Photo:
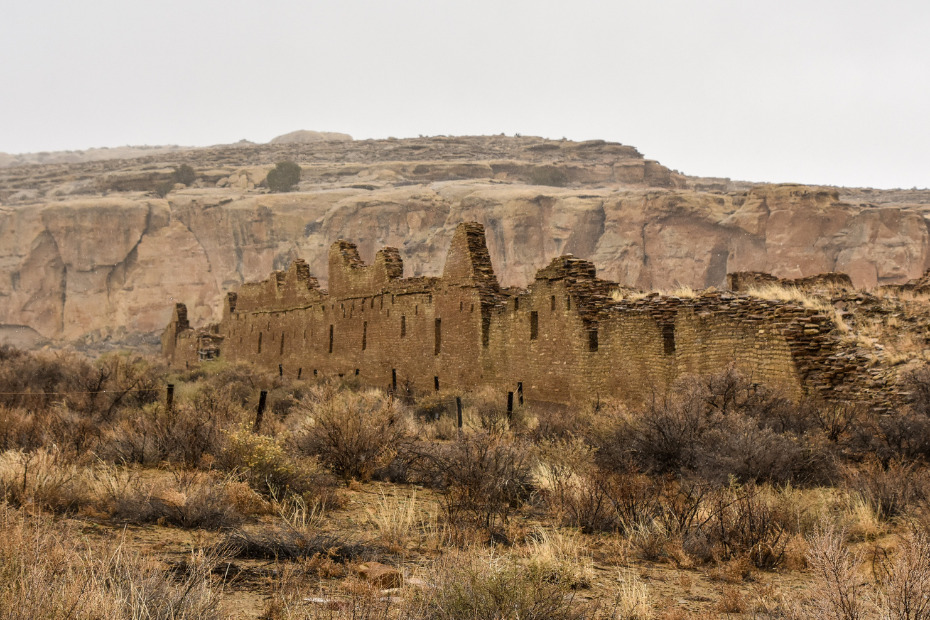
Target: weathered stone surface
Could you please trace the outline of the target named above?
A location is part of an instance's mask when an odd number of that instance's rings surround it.
[[[191,150],[159,150],[144,158],[83,163],[0,168],[0,325],[27,326],[49,339],[116,338],[121,334],[153,334],[165,323],[176,300],[187,302],[192,322],[217,320],[222,292],[303,258],[325,287],[330,245],[340,237],[354,240],[361,259],[371,263],[379,247],[395,246],[409,276],[438,276],[456,223],[475,220],[486,227],[489,253],[502,286],[524,286],[554,256],[569,253],[592,261],[604,277],[636,288],[721,287],[729,271],[764,271],[785,279],[844,270],[860,288],[918,278],[930,265],[930,245],[924,213],[930,201],[926,192],[851,190],[792,185],[760,185],[686,177],[645,159],[630,146],[595,141],[583,143],[494,136],[478,137],[244,145]],[[299,192],[271,195],[259,186],[274,163],[290,157],[304,167]],[[192,187],[171,191],[163,201],[144,190],[164,179],[182,162],[193,166],[199,175]]]

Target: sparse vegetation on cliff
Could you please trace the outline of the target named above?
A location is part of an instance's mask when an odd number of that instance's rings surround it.
[[[292,161],[288,160],[277,163],[273,169],[268,172],[266,179],[266,183],[269,189],[274,192],[285,192],[289,191],[300,182],[301,169],[299,165]]]

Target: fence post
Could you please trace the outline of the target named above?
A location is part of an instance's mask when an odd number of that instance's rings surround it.
[[[514,395],[512,391],[509,390],[507,400],[507,414],[508,420],[512,419],[513,409],[513,405]]]
[[[283,366],[284,365],[280,364],[278,366],[279,373],[279,377],[283,377]]]
[[[463,425],[463,414],[462,401],[460,396],[456,396],[457,422],[457,426],[459,434],[461,434]]]
[[[174,384],[167,384],[166,397],[166,411],[170,413],[173,409],[174,389]]]
[[[254,434],[260,432],[261,425],[264,412],[266,405],[267,391],[261,389],[253,430]]]

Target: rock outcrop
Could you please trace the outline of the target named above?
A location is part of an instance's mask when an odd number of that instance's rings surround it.
[[[490,137],[236,145],[156,154],[136,159],[11,167],[0,170],[0,339],[8,333],[88,343],[150,338],[165,326],[177,301],[186,303],[192,325],[214,320],[224,292],[246,281],[255,281],[301,257],[314,274],[325,274],[329,247],[338,238],[353,239],[366,263],[380,246],[398,247],[408,276],[438,275],[456,222],[476,221],[485,225],[489,252],[502,286],[526,285],[553,255],[571,254],[593,261],[602,277],[637,288],[723,287],[728,271],[764,271],[785,279],[832,271],[847,272],[858,288],[897,283],[919,277],[930,265],[930,241],[925,216],[930,200],[925,192],[854,190],[794,185],[763,185],[688,177],[645,159],[632,147],[598,141],[582,143],[496,136]],[[304,169],[298,191],[272,195],[262,188],[265,173],[284,158],[298,161]],[[153,192],[182,162],[195,168],[198,179],[189,187],[178,185],[162,199]]]

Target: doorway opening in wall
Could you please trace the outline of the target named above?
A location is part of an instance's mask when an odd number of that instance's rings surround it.
[[[530,340],[536,340],[538,337],[538,312],[534,310],[530,314]]]
[[[361,348],[363,351],[366,350],[367,346],[367,321],[366,321],[364,322],[363,323],[363,332],[362,337]]]
[[[599,344],[598,341],[598,333],[597,329],[588,329],[588,352],[597,352]]]
[[[262,350],[262,338],[263,332],[260,332],[258,337],[257,348],[257,354],[261,354]]]
[[[334,326],[331,324],[329,327],[329,353],[331,354],[333,353],[334,335]]]
[[[436,317],[435,322],[435,337],[434,341],[435,343],[434,351],[434,355],[439,355],[441,350],[441,319]]]

